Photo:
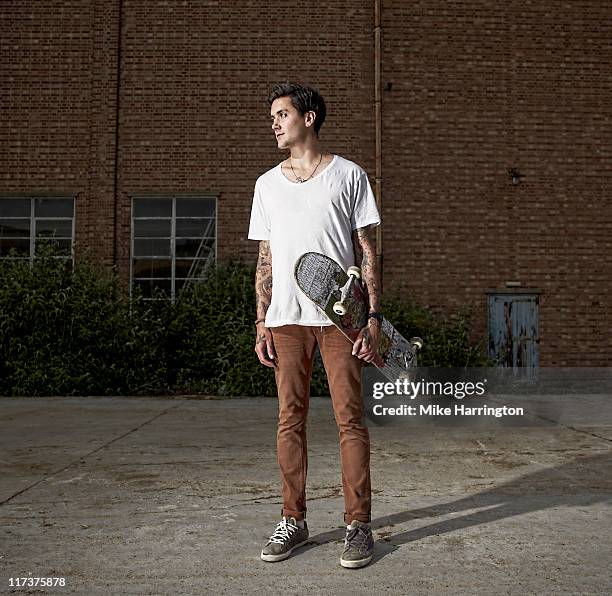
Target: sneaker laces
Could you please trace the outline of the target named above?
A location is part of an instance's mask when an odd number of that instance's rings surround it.
[[[286,518],[283,518],[279,523],[276,528],[269,540],[269,543],[274,543],[283,544],[290,539],[293,534],[298,528],[292,524],[288,524]]]
[[[368,541],[368,531],[358,525],[357,527],[352,527],[347,530],[345,541],[345,548],[354,547],[358,549],[360,553],[365,549],[367,549]]]

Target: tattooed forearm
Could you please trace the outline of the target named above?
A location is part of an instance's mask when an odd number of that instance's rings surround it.
[[[272,292],[272,266],[270,246],[268,241],[260,241],[259,246],[259,252],[256,270],[255,279],[256,307],[257,319],[264,319],[269,306],[271,302]]]
[[[374,228],[359,228],[353,232],[353,240],[356,265],[361,268],[363,282],[367,292],[369,311],[380,311],[380,285],[378,267],[375,251]]]

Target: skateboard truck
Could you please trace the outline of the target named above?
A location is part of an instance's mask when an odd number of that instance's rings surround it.
[[[361,278],[361,271],[358,267],[352,266],[347,269],[347,274],[349,278],[346,284],[341,289],[341,299],[333,304],[333,311],[340,316],[346,315],[347,309],[344,303],[351,294],[354,283]]]
[[[403,361],[404,368],[409,368],[412,362],[415,358],[418,351],[422,349],[424,342],[421,338],[414,336],[409,341],[409,347],[407,350],[403,349],[400,349],[393,353],[393,357],[395,357],[397,361],[401,363]]]
[[[407,369],[416,357],[417,352],[421,350],[424,345],[424,340],[419,337],[415,336],[409,339],[410,349],[410,355],[408,359],[406,355],[408,354],[404,353],[404,364]]]
[[[414,353],[416,354],[416,352],[422,349],[424,345],[424,340],[421,338],[416,336],[411,338],[410,338],[409,342],[414,349]]]

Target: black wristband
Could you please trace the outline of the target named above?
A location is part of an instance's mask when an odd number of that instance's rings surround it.
[[[368,319],[372,318],[376,320],[380,323],[382,324],[383,320],[383,316],[382,313],[373,311],[373,312],[368,313]]]

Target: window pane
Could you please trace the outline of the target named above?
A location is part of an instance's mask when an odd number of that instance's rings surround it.
[[[215,199],[176,199],[176,217],[214,217],[216,201]]]
[[[37,236],[50,236],[65,237],[72,238],[72,220],[36,220],[35,222],[36,232]]]
[[[214,239],[204,239],[200,248],[200,252],[197,256],[197,258],[202,258],[207,259],[210,255],[211,252],[214,260],[215,252],[215,247],[216,243]]]
[[[30,199],[0,199],[0,217],[30,217]]]
[[[171,277],[172,265],[172,261],[169,259],[135,259],[133,265],[133,278]]]
[[[57,254],[66,255],[71,255],[71,251],[72,239],[54,239],[37,239],[35,243],[35,255],[39,255],[43,246],[47,245],[52,246]]]
[[[172,217],[172,199],[134,199],[134,217]]]
[[[206,259],[176,259],[175,270],[175,274],[177,278],[201,277],[206,269],[211,263]]]
[[[210,218],[204,219],[177,219],[176,224],[176,237],[208,237],[215,238],[215,220]]]
[[[175,282],[175,293],[178,294],[183,288],[188,281],[187,279],[176,279]]]
[[[194,261],[193,259],[176,259],[175,264],[175,276],[178,277],[184,278],[188,277],[191,266]]]
[[[13,247],[17,252],[18,256],[29,256],[30,252],[30,239],[0,238],[0,256],[4,257],[9,256],[9,252]]]
[[[176,239],[176,257],[195,257],[201,242],[199,239]]]
[[[161,219],[157,220],[134,220],[134,233],[135,237],[170,237],[171,233],[171,219]]]
[[[214,246],[214,240],[210,239],[206,240],[196,239],[188,239],[183,238],[179,239],[176,239],[176,258],[185,257],[206,257],[213,248]]]
[[[40,198],[35,200],[35,217],[66,217],[73,218],[73,199],[57,199],[53,198],[49,199],[42,199]]]
[[[30,219],[7,219],[0,219],[0,236],[25,237],[29,238],[30,232]]]
[[[133,286],[141,288],[144,297],[148,298],[152,297],[154,288],[158,288],[164,292],[165,292],[167,298],[170,298],[171,294],[171,280],[135,280]]]
[[[135,239],[134,244],[134,256],[138,257],[141,256],[171,256],[171,239],[169,238],[160,239],[152,238],[146,239]]]

